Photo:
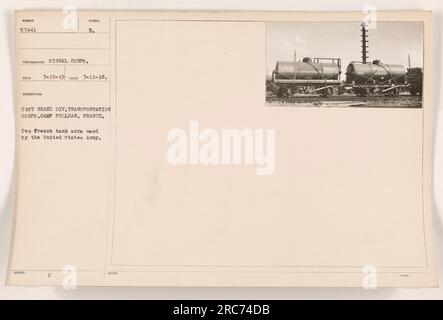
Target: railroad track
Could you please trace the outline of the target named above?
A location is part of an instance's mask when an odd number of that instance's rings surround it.
[[[316,95],[314,96],[305,96],[279,97],[272,96],[270,97],[266,97],[267,102],[297,103],[310,102],[316,102],[335,101],[358,102],[371,102],[375,101],[380,102],[387,101],[385,102],[399,101],[403,101],[401,100],[420,102],[422,97],[418,96],[403,95],[393,96],[375,95],[363,97],[346,95],[340,96],[329,96],[323,97]]]

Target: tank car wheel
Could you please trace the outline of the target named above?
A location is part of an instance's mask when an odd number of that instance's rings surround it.
[[[334,91],[333,92],[333,88],[326,88],[320,91],[320,96],[322,97],[326,97],[332,95],[333,95]]]
[[[367,90],[363,88],[355,88],[354,91],[355,94],[360,97],[364,97],[367,96]]]
[[[342,95],[346,93],[347,92],[346,88],[345,88],[341,86],[339,86],[337,90],[337,94],[340,95]]]
[[[287,89],[283,87],[279,87],[277,90],[277,97],[279,98],[283,98],[287,96]]]
[[[399,94],[399,90],[397,89],[394,89],[387,91],[383,93],[386,96],[395,96]]]

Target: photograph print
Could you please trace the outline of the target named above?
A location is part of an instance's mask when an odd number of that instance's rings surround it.
[[[412,21],[379,21],[370,23],[357,22],[274,22],[266,24],[266,107],[359,107],[400,108],[421,108],[423,88],[423,23]]]

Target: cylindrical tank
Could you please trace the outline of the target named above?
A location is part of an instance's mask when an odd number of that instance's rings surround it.
[[[377,60],[372,63],[365,63],[367,64],[351,62],[348,66],[346,70],[346,82],[350,83],[354,81],[357,84],[370,84],[374,82],[379,83],[388,83],[390,79],[394,83],[401,83],[405,81],[406,70],[402,65],[384,64]]]
[[[276,66],[274,72],[275,78],[280,80],[285,79],[314,80],[322,79],[333,80],[337,80],[340,73],[340,69],[338,65],[333,63],[312,63],[310,59],[304,58],[303,62],[283,61],[277,61]]]

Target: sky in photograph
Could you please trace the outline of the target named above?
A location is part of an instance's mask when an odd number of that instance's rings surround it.
[[[266,24],[266,73],[271,74],[277,60],[293,61],[295,48],[297,56],[297,61],[305,57],[315,57],[342,58],[342,78],[344,78],[346,67],[351,61],[361,61],[361,32],[360,22],[274,22]],[[408,66],[408,53],[411,59],[411,67],[423,67],[423,22],[377,22],[375,28],[368,30],[369,62],[378,59],[387,64],[402,64],[406,69]]]

